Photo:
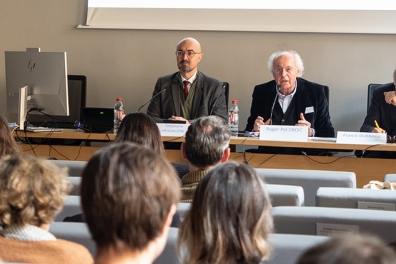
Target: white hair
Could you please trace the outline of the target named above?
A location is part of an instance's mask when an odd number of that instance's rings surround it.
[[[297,69],[301,70],[300,71],[299,77],[301,77],[303,74],[304,69],[304,65],[302,60],[300,56],[296,51],[290,50],[288,51],[278,51],[272,54],[269,58],[268,63],[268,67],[271,73],[273,73],[274,69],[273,65],[275,60],[279,58],[280,56],[285,55],[293,55],[293,56],[295,60]]]

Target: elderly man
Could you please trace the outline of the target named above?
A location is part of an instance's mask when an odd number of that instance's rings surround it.
[[[216,115],[228,120],[228,115],[224,90],[221,82],[204,74],[196,69],[203,56],[200,44],[195,38],[185,38],[179,42],[176,48],[176,58],[179,71],[170,75],[160,77],[157,81],[153,94],[153,99],[150,103],[146,113],[159,123],[164,121],[164,119],[186,121],[187,124],[192,120],[202,116]]]
[[[262,84],[256,86],[254,90],[250,116],[245,130],[259,132],[261,125],[285,125],[308,126],[308,136],[325,137],[334,137],[334,129],[330,121],[330,117],[328,111],[328,106],[323,86],[315,83],[310,82],[301,78],[304,68],[300,55],[294,51],[284,51],[272,54],[269,59],[268,66],[274,78],[272,81]]]
[[[360,130],[362,132],[383,133],[387,133],[388,136],[394,137],[396,134],[396,98],[395,94],[396,74],[396,68],[393,73],[393,82],[382,85],[376,88],[373,93],[372,102],[368,111],[368,113]],[[383,152],[367,151],[364,156],[370,157],[387,158],[396,158],[396,153],[392,152]],[[375,121],[377,121],[380,127],[380,131],[375,125]]]
[[[180,198],[180,190],[175,171],[166,159],[159,154],[143,146],[125,142],[113,144],[95,153],[88,163],[83,173],[81,188],[81,202],[85,218],[93,239],[96,244],[97,252],[95,260],[95,264],[114,263],[152,263],[162,252],[166,244],[170,224]]]
[[[183,158],[187,159],[189,165],[190,173],[186,175],[182,178],[182,198],[181,202],[187,203],[192,202],[195,191],[200,181],[213,166],[222,162],[227,162],[230,155],[229,143],[231,134],[228,126],[222,118],[214,116],[197,118],[189,127],[185,137],[185,143],[182,143],[181,148]]]

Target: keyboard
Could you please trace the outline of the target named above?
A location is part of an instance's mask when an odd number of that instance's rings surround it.
[[[39,127],[37,126],[44,126],[50,128],[72,129],[76,128],[74,123],[68,122],[44,122],[46,123],[40,122],[31,122],[29,123],[33,126]]]

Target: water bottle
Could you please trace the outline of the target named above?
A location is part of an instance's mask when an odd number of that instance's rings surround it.
[[[114,107],[114,134],[117,134],[118,129],[121,123],[124,116],[124,111],[123,107],[122,98],[116,98],[117,101]]]
[[[231,136],[233,137],[237,137],[238,135],[239,116],[239,109],[237,105],[237,100],[233,100],[232,102],[232,106],[230,107],[229,114],[229,127],[231,132]]]

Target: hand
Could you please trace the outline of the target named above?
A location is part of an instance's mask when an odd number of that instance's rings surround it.
[[[384,92],[385,98],[386,103],[391,104],[395,106],[396,106],[396,98],[395,91],[391,91],[389,92]]]
[[[375,133],[386,133],[386,131],[381,128],[381,131],[377,128],[376,127],[370,132]]]
[[[303,114],[304,113],[300,113],[300,119],[297,124],[294,125],[299,126],[308,126],[308,136],[311,137],[312,137],[312,134],[311,123],[306,120]]]
[[[173,116],[167,120],[173,120],[184,121],[187,123],[185,124],[190,124],[189,121],[182,117],[175,116],[171,115]]]
[[[253,132],[260,132],[260,126],[263,125],[269,125],[270,121],[270,119],[268,119],[265,123],[264,120],[261,116],[258,116],[254,123],[254,127]]]

